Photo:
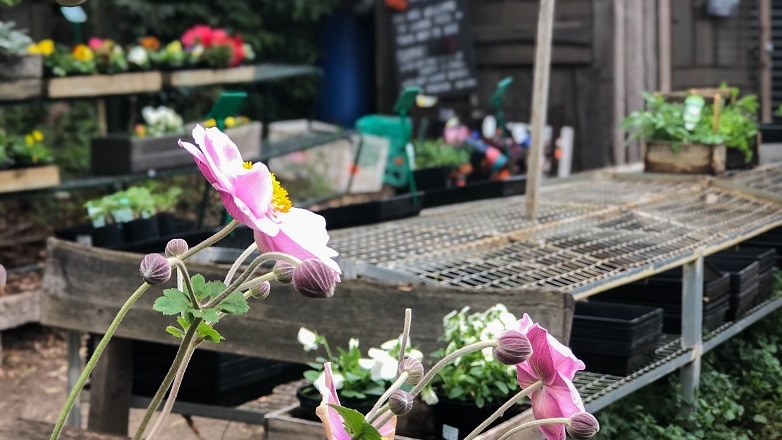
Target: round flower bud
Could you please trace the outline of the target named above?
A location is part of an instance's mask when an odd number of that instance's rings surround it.
[[[585,412],[578,412],[570,417],[570,421],[566,428],[567,434],[574,440],[584,440],[589,439],[596,435],[600,428],[597,419],[592,414]]]
[[[333,296],[338,276],[332,269],[319,259],[306,259],[298,266],[293,273],[293,286],[298,292],[307,297],[314,298],[328,298]]]
[[[269,296],[271,288],[271,284],[267,281],[263,281],[253,286],[249,289],[250,294],[254,297],[260,299],[264,299]]]
[[[169,280],[171,276],[171,268],[166,258],[159,254],[152,253],[154,254],[147,254],[143,259],[140,265],[140,273],[144,281],[152,285],[155,285],[163,283]]]
[[[398,369],[400,373],[403,372],[407,372],[408,376],[406,382],[413,385],[418,384],[422,379],[424,375],[424,368],[422,364],[419,360],[410,357],[406,357],[400,364]]]
[[[402,416],[406,414],[411,410],[413,406],[414,400],[413,396],[408,392],[401,390],[396,390],[390,395],[389,400],[389,408],[393,414],[398,416]]]
[[[165,251],[165,257],[177,257],[185,253],[189,248],[187,243],[184,239],[176,238],[171,240],[166,244]]]
[[[533,350],[529,340],[525,335],[518,331],[514,330],[506,330],[498,337],[498,344],[494,349],[494,357],[500,362],[506,365],[516,365],[528,359],[531,355]]]
[[[289,263],[284,261],[277,261],[273,268],[273,272],[277,281],[284,284],[291,284],[295,267]]]

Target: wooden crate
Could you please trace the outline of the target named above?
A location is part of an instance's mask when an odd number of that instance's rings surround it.
[[[0,193],[22,191],[49,187],[58,185],[60,182],[59,168],[55,165],[44,166],[14,169],[0,171]]]
[[[51,78],[46,81],[44,86],[46,98],[64,98],[87,97],[131,94],[149,92],[156,92],[162,88],[162,73],[155,71],[148,72],[138,72],[107,75],[93,75],[73,76],[58,78]]]
[[[21,100],[33,98],[40,96],[42,89],[42,75],[43,65],[41,56],[27,55],[29,56],[0,56],[0,95],[2,99],[8,101]]]
[[[291,415],[298,407],[298,402],[278,410],[268,413],[264,418],[264,430],[266,434],[265,440],[324,440],[325,436],[321,423],[302,419]],[[413,420],[420,421],[422,417],[426,417],[432,412],[423,403],[417,402],[412,413],[398,419],[396,440],[427,440],[431,438],[441,438],[438,434],[433,437],[433,433],[427,432],[420,437],[399,436],[399,432],[411,433],[415,431]],[[533,419],[532,411],[528,410],[487,431],[476,437],[476,440],[496,440],[509,430],[518,425]],[[532,428],[511,436],[509,440],[539,440],[541,437],[538,428]],[[431,431],[431,427],[426,427],[423,432]],[[421,409],[421,413],[415,414],[417,408]]]
[[[255,66],[241,66],[237,67],[224,69],[206,69],[184,70],[166,73],[165,82],[167,86],[174,87],[183,87],[200,86],[214,84],[245,83],[253,81],[255,77]]]
[[[723,173],[726,168],[726,149],[724,145],[710,145],[683,143],[678,144],[678,151],[674,152],[670,142],[660,142],[655,141],[645,143],[645,171],[659,173],[692,174],[706,174],[715,175]]]
[[[178,139],[193,142],[188,131],[187,135],[177,134],[143,138],[133,138],[126,135],[112,135],[92,139],[90,152],[91,156],[91,171],[93,175],[112,175],[136,173],[150,170],[191,166],[195,165],[193,158],[186,150],[178,145]],[[249,160],[260,156],[261,148],[261,136],[262,124],[258,122],[252,122],[245,125],[228,129],[225,131],[238,147],[243,157]]]

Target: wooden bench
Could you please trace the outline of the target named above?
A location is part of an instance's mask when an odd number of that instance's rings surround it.
[[[360,337],[363,347],[375,346],[401,333],[405,307],[413,310],[412,341],[426,354],[438,348],[437,338],[441,332],[442,318],[446,313],[469,305],[475,310],[482,310],[501,302],[519,317],[526,311],[561,340],[568,340],[573,310],[573,298],[568,294],[546,290],[517,292],[511,290],[448,288],[433,286],[382,282],[365,279],[344,279],[331,300],[308,299],[294,291],[291,286],[275,284],[269,297],[262,301],[250,301],[251,309],[247,316],[225,318],[217,327],[226,340],[218,344],[204,344],[202,348],[284,361],[309,362],[313,354],[304,352],[296,338],[299,327],[304,326],[322,333],[331,341],[342,344],[352,337]],[[141,282],[137,269],[143,255],[95,248],[53,238],[48,241],[41,312],[41,323],[76,331],[102,334],[126,299]],[[174,285],[170,281],[167,285],[153,287],[134,305],[119,328],[92,377],[90,396],[89,430],[127,435],[127,410],[131,404],[130,340],[135,339],[170,344],[178,342],[163,330],[175,320],[152,310],[152,305],[163,289]],[[223,279],[227,266],[189,264],[190,274],[201,273],[208,279]],[[111,401],[111,411],[104,411]]]

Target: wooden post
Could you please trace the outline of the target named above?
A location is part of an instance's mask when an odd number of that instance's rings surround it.
[[[663,93],[670,93],[672,81],[671,76],[671,7],[670,0],[659,0],[658,7],[658,44],[659,90]]]
[[[767,123],[771,122],[773,113],[771,96],[772,86],[771,44],[771,0],[760,0],[759,5],[759,21],[760,39],[759,43],[760,63],[760,86],[761,108],[761,122]]]
[[[626,95],[625,84],[625,21],[624,4],[625,0],[613,0],[614,14],[614,98],[613,142],[614,148],[614,161],[615,165],[620,165],[626,163],[626,153],[624,132],[620,125],[625,116]]]
[[[541,0],[537,29],[533,90],[531,129],[531,141],[528,161],[526,191],[526,218],[536,221],[538,212],[538,198],[541,176],[541,167],[548,102],[549,81],[553,19],[555,0]]]
[[[129,413],[132,395],[132,340],[115,337],[110,341],[92,373],[89,410],[88,430],[109,434],[128,435]]]
[[[625,91],[626,105],[623,117],[635,111],[642,110],[644,106],[643,93],[645,85],[645,77],[646,73],[644,55],[644,33],[643,4],[642,0],[624,0],[625,14],[626,19],[624,44],[625,54]],[[634,163],[641,159],[640,150],[640,142],[636,140],[626,145],[627,163]]]

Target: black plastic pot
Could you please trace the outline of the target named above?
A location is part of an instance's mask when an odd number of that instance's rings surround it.
[[[424,198],[423,207],[427,208],[474,201],[486,199],[504,197],[524,194],[526,187],[526,176],[522,175],[517,175],[506,179],[500,180],[471,182],[461,187],[454,187],[437,190],[425,191]]]
[[[295,417],[313,421],[321,421],[315,414],[315,409],[320,405],[322,398],[318,390],[311,384],[301,386],[297,389],[296,396],[300,406],[294,412]],[[355,410],[365,415],[371,410],[377,399],[376,398],[364,399],[351,399],[340,397],[340,405]]]
[[[752,284],[756,284],[759,272],[759,265],[757,261],[752,259],[738,259],[728,256],[713,255],[705,258],[705,263],[722,273],[729,274],[730,278],[730,293],[739,294],[747,290]]]
[[[752,308],[755,303],[759,284],[757,280],[743,291],[737,294],[731,294],[730,299],[730,307],[726,316],[726,320],[733,321],[742,317]]]
[[[776,249],[772,248],[748,246],[743,245],[737,249],[731,249],[720,252],[714,255],[714,257],[744,261],[758,261],[758,272],[761,273],[771,270],[775,265],[777,256]]]
[[[453,168],[449,166],[443,166],[441,167],[436,167],[421,169],[413,171],[413,176],[417,191],[423,191],[448,188],[450,184],[451,175]]]
[[[173,235],[178,232],[177,227],[177,220],[174,214],[165,212],[166,213],[160,213],[155,216],[158,222],[159,237],[168,237]]]
[[[442,396],[438,396],[440,402],[432,407],[432,414],[434,422],[434,432],[438,438],[447,439],[463,439],[482,422],[497,410],[505,402],[503,401],[489,403],[479,408],[472,402],[461,401],[448,399]],[[503,416],[490,425],[491,428],[520,413],[523,408],[519,405],[514,405]]]
[[[763,272],[761,272],[758,277],[758,291],[754,301],[752,305],[758,305],[765,301],[771,297],[773,291],[774,279],[774,269]]]
[[[596,299],[602,301],[620,302],[630,304],[636,304],[660,306],[666,308],[680,309],[682,293],[682,268],[676,268],[631,284],[623,285],[599,295]],[[707,264],[704,268],[704,274],[703,293],[704,303],[712,302],[730,293],[730,275],[721,273]]]
[[[91,232],[91,236],[92,246],[111,248],[120,246],[125,242],[124,224],[120,223],[111,223],[99,228],[94,228]]]
[[[154,217],[143,219],[136,219],[124,224],[125,240],[130,243],[141,241],[145,241],[158,238],[160,235],[158,219]]]

